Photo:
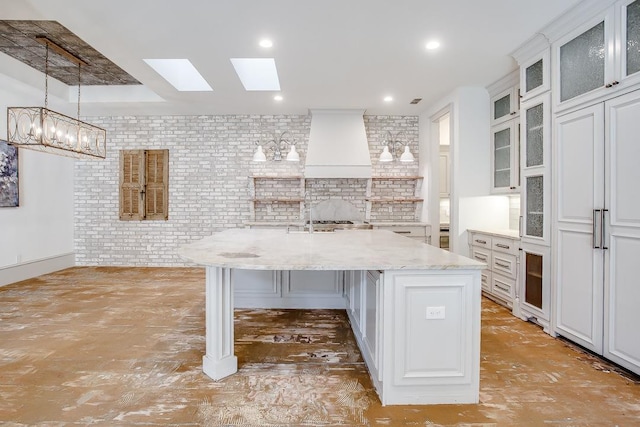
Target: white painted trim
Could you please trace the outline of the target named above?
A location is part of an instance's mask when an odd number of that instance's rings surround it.
[[[28,261],[10,266],[0,267],[0,286],[4,286],[9,284],[36,277],[41,275],[50,273],[75,266],[75,253],[71,252],[54,256]]]

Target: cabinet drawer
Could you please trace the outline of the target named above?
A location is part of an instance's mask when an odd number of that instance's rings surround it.
[[[486,250],[482,248],[476,247],[472,247],[472,258],[475,260],[486,263],[490,269],[491,266],[491,254],[490,250]]]
[[[505,238],[493,237],[492,240],[492,247],[493,251],[498,252],[511,254],[517,257],[518,253],[518,249],[519,245],[517,241],[510,239]]]
[[[492,289],[491,290],[492,294],[502,298],[510,302],[514,299],[515,284],[515,280],[498,274],[493,274],[491,282]]]
[[[423,241],[426,234],[426,226],[377,226],[378,229],[391,231],[395,233],[409,237],[423,237]]]
[[[510,254],[497,252],[493,252],[491,260],[491,269],[493,272],[497,272],[506,276],[513,279],[517,278],[517,256]]]
[[[486,248],[490,250],[492,247],[492,237],[487,235],[476,233],[472,233],[471,238],[471,244],[474,246]]]
[[[491,270],[485,269],[481,272],[481,289],[487,292],[491,292],[492,286],[492,274]]]

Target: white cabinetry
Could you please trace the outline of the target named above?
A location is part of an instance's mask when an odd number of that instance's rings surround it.
[[[640,155],[637,137],[640,133],[640,92],[636,91],[559,117],[556,121],[556,131],[554,173],[555,205],[554,250],[555,320],[554,331],[605,357],[635,372],[640,374],[640,342],[637,335],[637,326],[640,322],[640,311],[636,308],[640,297],[637,275],[637,263],[640,258],[640,171],[636,163]]]
[[[520,116],[519,74],[514,72],[488,87],[491,98],[491,192],[492,194],[517,193],[519,189],[519,138]]]
[[[259,270],[247,270],[233,269],[231,276],[234,292],[235,306],[243,308],[345,308],[343,293],[343,273],[338,271],[310,270],[299,271],[293,270],[279,270],[275,271]]]
[[[603,10],[576,29],[553,43],[553,55],[555,64],[553,73],[554,101],[558,111],[609,96],[613,91],[627,87],[640,81],[640,52],[637,47],[640,42],[640,0],[620,0]]]
[[[479,364],[480,324],[478,279],[476,270],[473,275],[468,272],[450,273],[433,271],[427,276],[417,270],[359,271],[347,272],[346,284],[350,302],[347,311],[353,331],[375,387],[383,405],[451,402],[451,396],[456,396],[455,401],[463,403],[478,402]]]
[[[481,262],[487,263],[488,267],[482,273],[482,290],[485,295],[495,301],[512,309],[516,291],[516,285],[518,276],[519,260],[519,243],[518,238],[511,235],[502,235],[498,233],[491,233],[475,230],[468,230],[470,250],[472,258]]]
[[[522,103],[522,142],[521,165],[522,180],[521,195],[521,220],[520,224],[521,246],[521,267],[518,300],[521,318],[532,320],[542,325],[546,332],[550,332],[551,291],[550,253],[551,235],[551,199],[550,195],[551,181],[551,116],[550,112],[551,94],[545,93]]]
[[[379,224],[373,224],[374,229],[387,230],[421,242],[429,244],[430,242],[430,225],[416,223],[416,224],[405,223],[385,224],[377,223]]]

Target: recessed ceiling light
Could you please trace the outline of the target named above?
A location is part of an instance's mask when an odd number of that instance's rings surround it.
[[[384,99],[385,102],[389,102],[393,101],[393,97],[391,96],[385,96]]]
[[[431,40],[433,41],[429,41],[426,45],[426,49],[428,50],[432,50],[436,49],[440,47],[440,42],[436,40]]]
[[[280,95],[275,95],[274,98],[275,101],[282,101],[283,99],[284,98]]]
[[[203,77],[192,64],[188,59],[144,59],[145,62],[179,91],[213,91],[211,87]]]
[[[273,46],[273,42],[271,40],[267,39],[262,39],[261,41],[260,39],[259,45],[264,48],[270,48]]]
[[[246,91],[280,91],[279,81],[274,58],[230,58],[231,62]]]

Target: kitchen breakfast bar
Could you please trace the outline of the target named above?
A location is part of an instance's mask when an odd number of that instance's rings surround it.
[[[181,247],[178,252],[183,258],[206,267],[206,353],[203,358],[203,372],[217,381],[238,371],[237,360],[234,354],[234,328],[233,275],[235,270],[331,270],[344,272],[344,292],[347,310],[352,328],[373,382],[383,405],[462,403],[478,403],[479,395],[481,269],[484,264],[384,230],[347,230],[327,233],[252,229],[229,229]]]

